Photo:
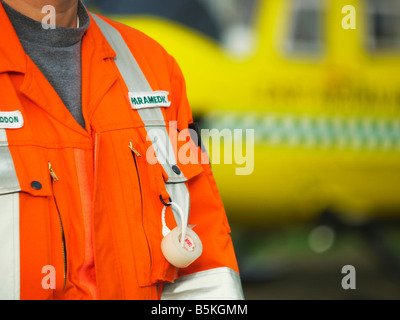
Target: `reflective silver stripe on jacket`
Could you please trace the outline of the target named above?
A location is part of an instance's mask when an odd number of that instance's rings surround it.
[[[218,268],[204,271],[187,276],[183,276],[173,283],[165,284],[162,296],[163,299],[243,299],[243,294],[239,274],[229,268]],[[168,136],[162,112],[159,108],[150,108],[146,109],[137,110],[144,124],[148,134],[153,144],[157,158],[162,165],[169,177],[173,178],[174,183],[167,181],[166,188],[174,203],[178,203],[183,210],[188,214],[189,208],[188,197],[189,193],[185,183],[186,179],[181,172],[180,176],[172,170],[172,166],[176,165],[176,161],[171,143],[169,139],[164,139]],[[115,62],[130,92],[151,92],[153,91],[131,52],[119,32],[106,22],[96,15],[91,14],[109,43],[117,54]],[[179,214],[174,213],[176,221],[180,226],[180,221]]]
[[[0,129],[0,300],[20,300],[20,259],[19,236],[19,195],[20,187],[11,155],[8,146],[7,137],[5,129]]]
[[[188,208],[187,200],[189,193],[184,182],[187,181],[183,173],[178,174],[171,168],[176,164],[176,160],[172,146],[169,139],[167,139],[168,135],[163,115],[160,108],[148,108],[136,110],[139,114],[154,148],[158,160],[167,174],[173,182],[179,184],[179,186],[173,186],[167,183],[166,188],[173,202],[177,203],[184,211],[188,216],[188,211],[184,208]],[[111,46],[117,54],[115,62],[124,81],[130,92],[154,92],[147,80],[136,60],[129,49],[118,30],[113,27],[96,15],[91,14]],[[181,225],[179,214],[174,212],[175,219],[178,225]]]

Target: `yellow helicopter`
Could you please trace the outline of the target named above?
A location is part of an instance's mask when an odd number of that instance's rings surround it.
[[[176,21],[151,15],[119,15],[110,17],[140,30],[156,40],[178,60],[186,79],[188,94],[195,118],[199,119],[202,128],[225,130],[243,129],[243,135],[254,133],[254,150],[250,139],[247,143],[233,141],[232,151],[241,155],[241,160],[226,165],[226,155],[215,164],[215,155],[209,150],[215,177],[227,210],[230,221],[253,225],[283,223],[287,221],[303,221],[315,218],[324,210],[332,210],[348,222],[357,223],[380,217],[396,217],[400,212],[400,78],[400,3],[395,0],[257,0],[255,4],[254,14],[249,25],[254,42],[252,49],[241,55],[233,54],[217,41]],[[219,146],[222,154],[227,147],[222,139],[210,143]],[[246,174],[237,174],[237,168],[250,167]]]

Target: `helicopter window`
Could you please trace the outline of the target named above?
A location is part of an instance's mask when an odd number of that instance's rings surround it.
[[[289,53],[320,53],[323,48],[322,29],[323,13],[321,1],[317,0],[295,0],[292,7],[293,9],[291,23],[288,40],[286,44],[286,51]]]
[[[199,0],[207,6],[214,17],[221,31],[221,36],[219,40],[220,44],[226,48],[229,53],[239,56],[252,52],[256,42],[253,26],[254,19],[258,5],[263,0]]]
[[[369,0],[368,5],[368,11],[370,24],[369,29],[369,43],[370,49],[374,51],[379,50],[396,49],[400,49],[400,1],[396,0]]]

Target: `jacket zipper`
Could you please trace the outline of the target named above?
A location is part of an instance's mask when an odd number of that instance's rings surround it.
[[[54,182],[60,181],[59,180],[52,167],[51,163],[49,161],[49,171],[51,178],[51,182],[53,197],[56,208],[58,214],[61,231],[62,243],[62,250],[63,256],[64,272],[63,277],[64,281],[64,285],[63,289],[65,289],[66,284],[67,268],[67,258],[66,245],[64,229],[60,212],[55,195],[54,188]]]
[[[145,229],[144,223],[143,204],[143,196],[141,182],[138,165],[137,160],[137,158],[141,157],[140,153],[134,148],[132,143],[131,141],[129,147],[131,150],[131,152],[134,160],[137,177],[139,186],[141,202],[141,209],[142,223],[147,244],[150,257],[150,265],[152,265],[152,263],[151,252],[149,243]]]

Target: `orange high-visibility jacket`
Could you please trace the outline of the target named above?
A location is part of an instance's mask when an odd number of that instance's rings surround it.
[[[143,120],[129,99],[129,90],[114,61],[118,54],[108,42],[93,18],[82,42],[82,102],[86,131],[76,122],[50,84],[24,51],[4,9],[0,3],[0,181],[0,299],[196,299],[200,298],[241,299],[242,295],[238,268],[230,235],[230,227],[209,164],[177,161],[177,166],[173,170],[182,175],[190,197],[190,213],[188,223],[199,236],[203,245],[203,254],[187,268],[178,269],[166,261],[161,251],[163,202],[169,202],[168,184],[172,179],[160,163],[149,161],[146,156],[153,143],[148,139]],[[102,18],[119,31],[153,91],[167,92],[170,106],[160,108],[169,135],[185,130],[193,121],[186,95],[183,76],[176,62],[160,45],[137,30]],[[167,225],[171,230],[177,224],[169,207],[166,216]],[[205,156],[196,145],[201,159]]]

